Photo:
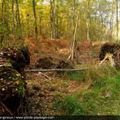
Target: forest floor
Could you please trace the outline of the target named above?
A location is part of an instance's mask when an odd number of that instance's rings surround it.
[[[80,83],[79,81],[72,81],[62,76],[62,80],[60,75],[59,77],[55,72],[51,72],[43,73],[40,72],[36,73],[28,73],[27,76],[27,87],[29,92],[28,97],[28,105],[30,112],[29,110],[29,114],[36,115],[44,115],[42,116],[49,115],[60,115],[65,114],[56,110],[55,106],[54,108],[54,103],[58,97],[62,97],[77,91],[79,90],[81,91],[88,88],[87,87],[90,85],[83,82]],[[30,39],[29,42],[31,54],[31,66],[34,66],[35,62],[39,57],[49,55],[56,56],[56,50],[61,50],[63,50],[63,54],[61,51],[60,56],[65,56],[69,54],[67,50],[69,49],[69,44],[68,42],[64,40],[63,42],[59,41],[53,41],[51,42],[48,40],[41,41],[41,42],[37,48],[34,46],[36,46],[32,39]],[[57,55],[58,55],[58,51],[57,51]],[[64,51],[65,50],[67,51]]]
[[[27,81],[28,94],[27,98],[28,108],[28,114],[33,115],[38,115],[42,116],[51,115],[67,115],[96,114],[100,114],[105,115],[114,114],[118,114],[120,110],[117,106],[120,106],[120,102],[117,99],[120,99],[118,95],[119,78],[120,75],[112,68],[108,66],[109,67],[103,67],[97,70],[96,70],[92,67],[89,71],[71,72],[73,73],[69,72],[62,74],[58,74],[55,72],[45,72],[27,73],[27,78],[26,83]],[[61,42],[60,44],[57,40],[57,42],[54,41],[50,42],[49,41],[45,42],[42,41],[42,45],[40,47],[39,45],[37,49],[31,49],[31,52],[34,52],[34,54],[31,54],[31,66],[33,66],[35,62],[40,56],[44,56],[51,55],[57,57],[66,57],[69,53],[67,50],[69,44],[65,41]],[[94,55],[94,53],[99,51],[99,47],[97,46],[92,49],[94,51],[92,55],[93,55],[92,58],[87,55],[85,51],[90,51],[88,46],[87,43],[83,43],[81,49],[81,51],[84,47],[84,51],[81,55],[80,60],[83,65],[92,66],[89,64],[93,63],[93,67],[98,61],[94,56],[98,56],[99,55]],[[59,50],[66,50],[62,52],[58,54]],[[106,107],[100,107],[100,105]],[[115,101],[116,96],[118,97]],[[111,74],[112,76],[114,78],[111,78]],[[117,79],[117,82],[114,80]],[[117,107],[117,110],[114,108]],[[113,76],[113,72],[115,76]],[[113,86],[112,88],[111,90],[111,86]]]

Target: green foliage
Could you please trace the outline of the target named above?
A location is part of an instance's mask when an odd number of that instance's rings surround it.
[[[69,96],[65,97],[63,101],[61,100],[62,101],[58,100],[56,101],[55,104],[56,108],[64,111],[66,115],[83,115],[84,113],[84,111],[77,97],[73,96]]]
[[[90,39],[93,40],[100,40],[108,38],[112,38],[113,37],[109,37],[109,35],[105,33],[106,29],[107,29],[105,25],[110,19],[110,15],[113,11],[114,14],[114,8],[110,7],[114,4],[112,1],[99,0],[101,1],[92,0],[88,1],[89,0],[79,1],[75,1],[75,5],[73,0],[57,0],[55,1],[56,7],[55,16],[52,17],[54,18],[55,17],[56,21],[55,26],[56,24],[56,30],[59,37],[71,38],[73,35],[74,26],[77,21],[78,23],[78,27],[76,37],[77,40],[85,40],[87,35],[86,30],[87,32],[87,22],[89,18],[90,24],[89,29]],[[9,40],[9,35],[12,34],[17,38],[25,36],[30,36],[30,35],[34,36],[34,21],[32,1],[30,0],[18,0],[20,15],[18,14],[17,7],[18,7],[15,1],[9,0],[4,1],[0,0],[1,5],[0,10],[0,24],[2,31],[2,33],[0,29],[0,38],[1,40],[1,35],[5,36],[4,40]],[[46,0],[37,0],[36,3],[36,10],[37,20],[38,34],[41,35],[48,37],[51,37],[51,24],[52,20],[50,19],[51,13],[51,9],[50,2]],[[79,16],[79,20],[76,21],[76,16]],[[18,19],[20,16],[20,25]]]
[[[109,65],[104,65],[106,66],[100,66],[96,68],[94,67],[96,66],[89,67],[88,72],[87,70],[86,77],[87,79],[91,79],[93,81],[105,80],[106,79],[117,74],[119,72],[115,69],[117,68],[114,68]]]
[[[25,96],[25,82],[22,80],[20,80],[20,82],[17,89],[18,89],[18,91],[19,95],[24,96]]]
[[[86,75],[85,79],[86,78],[92,81],[88,88],[89,89],[82,90],[82,92],[78,91],[80,90],[74,92],[71,96],[66,96],[61,100],[58,98],[55,103],[56,107],[60,109],[58,110],[64,110],[65,114],[68,115],[107,115],[120,115],[120,93],[119,95],[120,87],[120,71],[116,71],[116,69],[109,66],[104,66],[94,69],[91,68]]]
[[[119,92],[120,90],[120,75],[119,71],[114,70],[114,68],[107,67],[96,72],[98,72],[98,73],[96,77],[92,75],[93,81],[90,88],[82,93],[81,94],[79,97],[81,98],[81,101],[80,101],[84,107],[88,107],[87,108],[85,112],[88,114],[93,115],[111,115],[119,115],[120,109],[119,110],[120,98]],[[99,74],[101,75],[98,75]]]
[[[86,71],[71,71],[73,72],[68,72],[66,73],[66,77],[71,80],[77,80],[84,81],[86,77]]]
[[[69,79],[72,80],[79,80],[77,81],[81,80],[80,81],[90,80],[99,82],[99,81],[103,80],[103,81],[109,77],[116,75],[118,72],[116,69],[108,65],[104,66],[103,66],[96,68],[94,67],[96,66],[88,66],[88,69],[83,71],[78,71],[66,72],[65,76]]]

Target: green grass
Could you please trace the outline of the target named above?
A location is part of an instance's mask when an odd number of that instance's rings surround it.
[[[103,77],[104,78],[98,77],[101,79],[94,80],[91,89],[88,90],[82,93],[80,97],[82,97],[82,100],[80,102],[84,104],[83,106],[86,106],[88,109],[87,108],[86,113],[92,115],[90,114],[94,115],[98,114],[105,115],[120,115],[120,93],[119,95],[120,87],[120,74],[118,73],[117,73],[112,76],[107,75]]]
[[[20,95],[24,97],[25,95],[25,82],[22,80],[21,79],[17,89],[19,94]]]
[[[81,94],[82,100],[80,101],[83,105],[84,106],[88,108],[86,111],[86,113],[92,115],[90,114],[94,115],[98,114],[105,115],[120,115],[120,93],[119,95],[120,87],[120,79],[118,79],[115,77],[112,78],[109,78],[104,81],[101,81],[102,86],[101,84],[98,88],[98,84],[96,85],[95,86],[96,82],[94,85],[90,90],[88,90]]]
[[[85,90],[81,93],[80,94],[78,90],[77,93],[74,93],[70,96],[65,96],[63,100],[57,100],[60,101],[55,103],[57,103],[56,105],[57,109],[59,105],[59,110],[64,110],[65,114],[68,115],[84,115],[82,114],[89,115],[120,115],[120,71],[115,71],[117,70],[108,66],[107,66],[96,69],[91,69],[86,73],[86,77],[85,75],[83,75],[86,80],[91,79],[92,81],[92,83],[89,89]],[[74,78],[77,77],[79,76],[76,76],[74,77],[75,73],[73,76]],[[80,76],[82,76],[81,73]]]
[[[83,115],[84,114],[84,110],[81,105],[77,97],[75,96],[68,96],[66,97],[62,100],[57,100],[55,103],[55,108],[56,106],[58,110],[60,110],[64,111],[65,115],[81,115],[79,114]]]
[[[107,79],[107,78],[115,75],[115,73],[116,75],[118,71],[114,68],[109,66],[102,66],[98,68],[95,68],[95,66],[91,66],[89,65],[87,70],[82,71],[78,71],[66,72],[64,76],[68,79],[72,80],[83,81],[91,79],[94,80],[102,80],[100,79],[104,80]]]
[[[66,72],[65,77],[66,75],[67,79],[74,80],[76,80],[81,81],[79,80],[83,81],[85,80],[86,75],[86,71],[73,71],[71,72]]]

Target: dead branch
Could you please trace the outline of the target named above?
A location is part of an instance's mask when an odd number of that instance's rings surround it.
[[[81,71],[88,70],[88,67],[83,67],[85,68],[72,69],[25,69],[25,72],[48,72],[61,71],[67,71],[65,72],[74,71]]]
[[[53,79],[51,78],[45,74],[41,72],[37,73],[40,74],[49,80]]]
[[[1,100],[0,103],[7,112],[11,115],[13,115],[13,114],[6,106]]]

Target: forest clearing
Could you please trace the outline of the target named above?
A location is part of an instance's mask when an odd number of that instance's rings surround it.
[[[0,116],[77,116],[82,116],[93,115],[97,116],[107,115],[109,116],[120,115],[120,96],[119,92],[120,88],[120,49],[119,14],[120,1],[116,0],[5,0],[0,0]]]

